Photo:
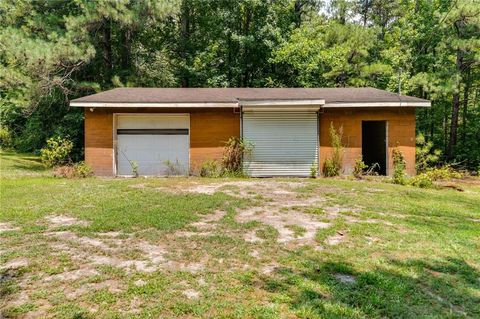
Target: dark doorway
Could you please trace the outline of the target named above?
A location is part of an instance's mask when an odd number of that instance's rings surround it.
[[[369,168],[375,166],[374,171],[381,175],[386,175],[386,121],[362,121],[362,156],[364,162]]]

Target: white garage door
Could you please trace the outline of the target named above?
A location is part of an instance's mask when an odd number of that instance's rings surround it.
[[[150,114],[146,115],[117,115],[117,175],[132,175],[132,165],[138,165],[138,175],[183,175],[188,173],[189,163],[189,114],[171,114],[153,115]]]
[[[313,112],[274,112],[245,112],[243,115],[243,138],[248,141],[254,143],[253,153],[245,162],[245,170],[247,174],[255,177],[270,176],[309,176],[312,164],[318,162],[318,132],[317,113]]]

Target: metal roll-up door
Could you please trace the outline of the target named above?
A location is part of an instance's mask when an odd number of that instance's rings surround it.
[[[133,175],[132,164],[138,165],[138,174],[142,176],[163,175],[184,175],[188,174],[189,168],[189,126],[190,122],[188,114],[123,114],[117,115],[116,126],[116,130],[117,150],[116,154],[117,170],[117,175]]]
[[[316,112],[243,112],[242,125],[243,138],[247,141],[253,143],[253,151],[251,155],[246,157],[244,163],[244,169],[247,174],[254,177],[281,176],[309,176],[312,164],[318,163],[318,117]]]

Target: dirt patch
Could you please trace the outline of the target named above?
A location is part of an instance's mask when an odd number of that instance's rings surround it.
[[[164,269],[171,271],[180,271],[193,273],[197,273],[204,270],[205,269],[206,261],[204,261],[193,263],[188,263],[173,261],[168,261],[161,267]]]
[[[331,246],[337,245],[344,241],[345,237],[344,233],[340,232],[337,232],[337,233],[331,236],[330,236],[326,239],[326,243]]]
[[[13,231],[17,231],[21,229],[19,227],[15,227],[13,226],[9,223],[0,223],[0,233],[5,232]]]
[[[78,289],[72,290],[69,287],[65,292],[65,296],[69,299],[75,299],[81,296],[93,292],[91,291],[102,290],[104,289],[113,294],[117,294],[122,292],[126,288],[116,280],[107,280],[102,282],[94,283],[90,283],[84,284],[80,287]]]
[[[252,230],[244,234],[244,240],[247,242],[254,243],[261,242],[265,241],[263,239],[257,236],[256,231],[257,230]]]
[[[29,262],[27,258],[19,257],[21,258],[16,258],[11,260],[7,262],[1,266],[0,267],[1,270],[10,269],[16,269],[24,267],[27,267],[29,264]]]
[[[140,279],[134,282],[134,284],[135,286],[140,287],[141,287],[147,284],[147,282],[143,281],[145,280]]]
[[[81,263],[86,268],[90,268],[94,269],[96,265],[106,265],[121,268],[127,271],[153,272],[157,270],[167,261],[165,255],[167,252],[163,246],[151,244],[142,240],[137,240],[131,237],[123,239],[117,238],[104,233],[100,233],[98,238],[83,237],[69,231],[52,231],[43,234],[51,239],[53,237],[62,242],[56,242],[51,244],[56,250],[67,254],[71,256]],[[125,259],[120,256],[128,250],[138,251],[140,255],[138,259]]]
[[[186,289],[181,293],[189,299],[199,299],[201,293],[193,289]]]
[[[270,265],[266,265],[261,268],[261,273],[264,275],[269,275],[273,273],[278,267],[278,265],[276,264],[268,264]]]
[[[87,226],[90,224],[89,222],[80,220],[74,217],[67,216],[63,215],[51,215],[45,217],[51,228],[55,228],[67,226]]]
[[[74,281],[85,278],[97,275],[99,275],[99,272],[97,270],[89,268],[81,268],[83,269],[79,269],[58,274],[50,276],[44,278],[43,282],[60,281]]]
[[[217,192],[222,192],[235,197],[253,197],[259,195],[295,195],[296,193],[292,191],[294,189],[304,185],[306,183],[301,181],[295,182],[283,182],[267,180],[260,181],[254,180],[246,180],[244,181],[236,181],[222,182],[204,185],[202,184],[194,184],[184,190],[188,192],[198,193],[211,195]]]
[[[355,284],[357,281],[356,277],[355,277],[351,275],[338,273],[333,276],[339,281],[345,284]]]
[[[266,206],[262,207],[258,207],[241,211],[236,215],[236,220],[243,223],[253,221],[258,221],[275,228],[278,232],[278,243],[285,243],[293,241],[299,242],[309,242],[313,241],[318,230],[328,228],[332,224],[319,221],[317,217],[311,214],[308,214],[293,210],[283,211],[279,211],[278,207]],[[305,230],[302,235],[297,234],[291,229],[291,225],[301,227]],[[252,242],[256,242],[256,238],[250,233],[246,233],[245,239]]]

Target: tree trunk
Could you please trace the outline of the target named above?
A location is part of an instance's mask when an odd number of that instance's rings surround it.
[[[248,87],[249,85],[250,66],[249,65],[250,61],[249,54],[249,49],[247,45],[245,48],[244,46],[244,68],[242,86],[244,87]],[[244,36],[248,36],[250,32],[250,27],[252,16],[252,12],[250,7],[247,7],[246,10],[245,22],[244,27]]]
[[[460,84],[457,84],[457,89],[453,95],[452,112],[450,127],[449,144],[448,142],[447,155],[448,159],[452,159],[454,155],[454,149],[457,143],[457,137],[458,121],[460,105],[460,94],[459,90]],[[456,66],[457,74],[461,74],[462,67],[463,61],[463,52],[459,49],[457,49]]]
[[[189,87],[190,83],[189,78],[187,67],[188,63],[188,52],[187,54],[188,47],[188,43],[190,35],[190,24],[189,5],[188,1],[183,1],[181,11],[181,22],[180,20],[181,27],[181,31],[180,56],[184,63],[184,67],[181,73],[181,87]]]
[[[470,77],[470,68],[467,68],[466,75],[465,85],[463,99],[462,130],[462,145],[465,146],[466,144],[466,136],[468,116],[468,105],[470,88],[471,84]]]
[[[111,19],[105,19],[103,25],[103,36],[102,41],[103,53],[104,71],[105,69],[104,76],[104,81],[108,83],[111,79],[113,69],[112,56],[111,30]]]
[[[302,14],[304,3],[302,0],[296,0],[294,4],[294,8],[295,22],[296,27],[298,28],[301,26],[302,18]]]
[[[128,71],[131,67],[131,44],[132,30],[128,26],[122,33],[122,46],[121,63],[123,71]]]
[[[366,27],[367,25],[368,19],[368,15],[370,4],[370,0],[364,0],[363,3],[362,13],[363,19],[363,26]]]

